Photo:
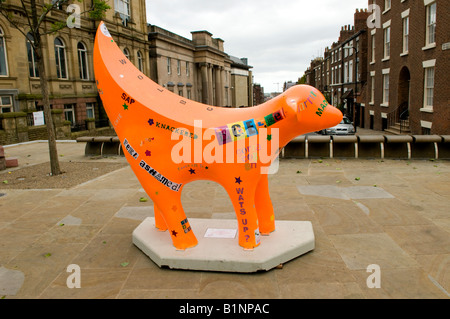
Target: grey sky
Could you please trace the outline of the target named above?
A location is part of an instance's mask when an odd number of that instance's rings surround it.
[[[207,30],[215,37],[223,39],[226,53],[241,58],[245,56],[253,67],[254,82],[262,85],[266,93],[281,90],[285,81],[295,81],[302,76],[311,59],[318,56],[322,56],[324,48],[338,39],[341,26],[349,24],[353,25],[353,18],[356,8],[367,8],[368,0],[320,0],[310,1],[288,0],[229,0],[225,1],[209,0],[146,0],[147,16],[148,23],[156,25],[187,38],[191,39],[190,31]]]

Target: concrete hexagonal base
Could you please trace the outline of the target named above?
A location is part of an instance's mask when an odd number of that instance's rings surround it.
[[[267,236],[261,236],[261,245],[252,250],[245,250],[238,245],[237,224],[236,220],[210,219],[189,219],[189,223],[196,234],[199,242],[196,247],[185,250],[177,250],[172,244],[167,232],[161,232],[156,229],[153,217],[148,217],[133,231],[133,243],[154,261],[159,267],[166,266],[172,269],[182,269],[227,272],[249,273],[261,270],[268,270],[313,250],[315,246],[314,234],[311,222],[303,221],[276,221],[276,231]]]

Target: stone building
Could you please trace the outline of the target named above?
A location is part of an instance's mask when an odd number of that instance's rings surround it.
[[[49,86],[51,109],[56,110],[62,110],[65,120],[69,121],[73,130],[86,128],[86,119],[97,119],[97,126],[108,126],[108,121],[98,98],[93,69],[93,51],[95,33],[98,23],[87,18],[86,14],[81,16],[79,27],[65,28],[55,34],[47,34],[42,37],[44,48],[44,57]],[[39,111],[43,109],[38,68],[31,47],[22,34],[8,23],[4,17],[0,16],[0,70],[0,87],[1,113],[10,112],[24,112],[29,114],[34,111]],[[145,12],[145,0],[136,1],[116,0],[108,4],[113,8],[106,12],[105,23],[118,44],[133,63],[141,68],[145,74],[149,74],[147,35],[147,26]],[[67,5],[62,5],[49,13],[43,24],[44,30],[49,30],[53,22],[67,19]],[[8,0],[4,4],[15,19],[26,19],[19,0]],[[84,1],[77,4],[82,12],[88,9],[89,1]],[[28,125],[33,126],[33,116],[28,116]],[[43,127],[41,138],[47,138]],[[37,3],[43,4],[44,0]]]
[[[160,85],[181,96],[210,105],[231,107],[248,106],[253,106],[251,68],[248,64],[246,59],[241,59],[228,55],[224,50],[224,40],[217,38],[213,38],[211,33],[205,30],[191,32],[193,39],[188,39],[157,26],[148,25],[148,38],[149,42],[151,78]]]
[[[147,23],[145,0],[116,0],[107,2],[111,9],[107,11],[103,20],[115,41],[130,61],[146,75],[175,93],[200,102],[220,106],[253,106],[251,68],[244,59],[237,59],[224,52],[223,40],[212,36],[208,31],[200,31],[192,32],[192,41],[168,31]],[[52,112],[60,115],[72,132],[94,127],[110,127],[109,121],[99,98],[95,82],[93,63],[93,51],[96,31],[99,23],[89,19],[87,13],[82,13],[78,26],[65,28],[55,33],[50,33],[43,36],[45,68],[48,79]],[[33,112],[43,111],[43,107],[38,67],[30,45],[20,31],[15,28],[0,14],[0,144],[47,138],[45,126],[34,122]],[[50,31],[52,23],[65,20],[72,11],[66,12],[69,5],[65,4],[50,12],[44,20],[43,27],[45,31]],[[19,0],[7,0],[1,3],[16,20],[27,21]],[[87,11],[91,1],[72,2],[80,7],[80,12]],[[40,10],[47,1],[37,0]],[[21,132],[17,132],[17,126],[10,123],[20,123]],[[5,117],[2,113],[12,113]],[[16,115],[21,118],[13,120]],[[25,132],[31,128],[33,132]],[[70,137],[70,131],[65,137]],[[27,126],[22,125],[25,120]]]

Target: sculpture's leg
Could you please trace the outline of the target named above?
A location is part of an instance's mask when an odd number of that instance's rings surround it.
[[[160,189],[159,193],[154,201],[158,208],[162,218],[165,223],[171,237],[174,246],[178,249],[182,250],[196,246],[198,242],[191,228],[182,206],[180,194],[167,193],[172,190],[162,191]]]
[[[268,174],[263,174],[260,179],[257,185],[255,196],[255,204],[259,223],[260,233],[266,235],[276,230],[275,229],[275,219],[273,206],[270,198],[268,182]]]
[[[260,245],[260,234],[258,224],[258,219],[255,206],[254,197],[256,186],[251,181],[247,181],[247,183],[243,183],[239,185],[235,184],[224,186],[229,195],[234,207],[238,223],[239,245],[245,249],[252,249]]]
[[[155,226],[157,228],[161,231],[166,231],[168,228],[163,216],[160,210],[156,204],[154,202],[154,208]]]

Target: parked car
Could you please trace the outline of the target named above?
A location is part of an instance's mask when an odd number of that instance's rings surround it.
[[[333,127],[325,129],[319,132],[320,134],[329,135],[351,135],[355,134],[355,129],[352,122],[345,116],[344,116],[341,122],[337,125]]]

